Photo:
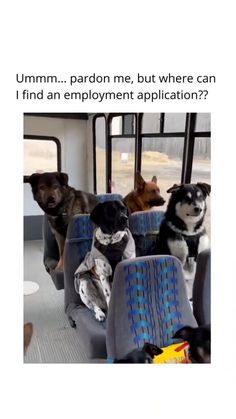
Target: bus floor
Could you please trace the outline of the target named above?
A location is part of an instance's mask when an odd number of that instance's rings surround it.
[[[24,244],[24,280],[37,282],[39,286],[39,290],[35,293],[30,295],[24,296],[24,322],[32,322],[34,327],[33,336],[30,345],[24,358],[24,363],[84,363],[89,362],[79,340],[79,337],[75,330],[70,326],[64,311],[64,290],[57,291],[49,275],[46,271],[43,264],[43,245],[42,241],[26,241]]]

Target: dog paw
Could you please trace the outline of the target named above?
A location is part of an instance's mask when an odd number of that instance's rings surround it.
[[[104,321],[106,317],[105,313],[100,309],[98,308],[94,311],[95,313],[95,318],[100,322]]]

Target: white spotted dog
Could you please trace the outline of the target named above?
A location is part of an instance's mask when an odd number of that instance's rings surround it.
[[[209,238],[203,224],[206,211],[206,197],[210,194],[211,186],[205,183],[199,183],[195,184],[188,184],[174,185],[166,191],[171,194],[164,219],[161,224],[159,234],[157,241],[157,252],[160,254],[170,254],[177,257],[182,263],[187,289],[188,298],[192,299],[192,290],[196,267],[196,260],[199,253],[204,250],[210,248]]]
[[[89,309],[93,311],[97,320],[101,322],[105,320],[111,293],[111,283],[115,268],[118,262],[122,260],[135,257],[135,244],[132,235],[128,228],[128,208],[120,201],[108,201],[97,205],[90,214],[90,218],[96,226],[93,237],[91,250],[86,256],[84,260],[75,272],[75,290],[79,294],[82,301]]]

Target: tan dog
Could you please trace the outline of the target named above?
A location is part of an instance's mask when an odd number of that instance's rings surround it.
[[[136,183],[135,181],[136,186],[135,190],[126,195],[123,200],[126,205],[127,205],[131,212],[148,210],[154,206],[162,206],[165,202],[163,198],[160,194],[160,189],[157,183],[157,179],[154,175],[151,181],[145,182],[140,173],[137,172],[136,177]]]

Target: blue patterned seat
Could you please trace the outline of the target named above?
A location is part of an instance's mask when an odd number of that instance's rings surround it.
[[[43,260],[45,268],[51,277],[54,284],[57,290],[60,290],[64,288],[64,273],[61,271],[55,271],[55,268],[59,260],[59,252],[57,243],[49,225],[46,213],[43,217],[42,235],[43,237]]]
[[[179,260],[172,256],[148,256],[120,262],[117,266],[115,271],[112,291],[107,320],[107,336],[106,340],[108,359],[121,358],[136,348],[141,348],[146,341],[155,344],[160,347],[167,346],[177,341],[172,339],[176,331],[185,325],[196,327],[197,323],[194,317],[187,297],[181,264]]]
[[[164,211],[157,211],[151,210],[153,211],[134,212],[129,219],[130,230],[134,238],[136,247],[136,256],[142,256],[156,254],[156,243],[157,235],[159,231],[160,224],[164,217]]]
[[[122,195],[113,193],[107,193],[105,194],[98,194],[97,197],[98,202],[101,203],[108,201],[115,200],[121,200],[123,199]]]
[[[199,253],[197,260],[196,272],[193,287],[193,311],[199,326],[206,325],[211,323],[211,274],[211,250],[209,249]]]
[[[87,253],[91,248],[94,226],[88,214],[79,214],[74,216],[68,227],[64,253],[64,281],[65,303],[65,310],[72,327],[76,327],[76,330],[79,335],[87,355],[91,359],[106,359],[106,348],[105,339],[106,327],[105,323],[100,323],[95,319],[93,314],[82,302],[78,293],[76,293],[74,285],[74,274],[77,268],[84,258]],[[120,199],[121,196],[114,194],[98,195],[98,202],[104,202],[109,200]]]

